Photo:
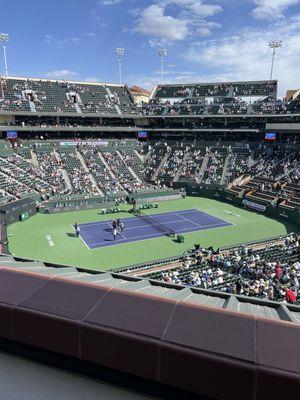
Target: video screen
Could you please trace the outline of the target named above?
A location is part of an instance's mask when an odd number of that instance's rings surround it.
[[[265,136],[265,140],[270,141],[275,141],[276,139],[276,132],[269,132],[271,133],[266,133]]]
[[[10,139],[16,139],[18,137],[18,133],[15,131],[7,131],[7,138]]]
[[[143,140],[147,140],[148,138],[148,132],[146,131],[142,131],[138,132],[138,139]]]

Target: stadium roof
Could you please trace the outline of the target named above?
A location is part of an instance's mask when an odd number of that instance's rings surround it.
[[[142,88],[138,86],[133,86],[130,88],[131,92],[133,92],[139,94],[150,95],[150,91],[149,91],[146,89]]]
[[[46,78],[26,77],[21,77],[5,76],[1,76],[0,74],[0,80],[12,79],[14,80],[27,81],[27,80],[31,81],[42,82],[56,82],[69,83],[79,85],[89,85],[100,86],[98,85],[104,86],[102,85],[122,87],[125,85],[123,84],[105,82],[85,81],[80,81],[65,79],[50,79]]]
[[[287,90],[285,98],[286,100],[287,101],[296,99],[300,94],[300,89],[295,89],[291,90]]]

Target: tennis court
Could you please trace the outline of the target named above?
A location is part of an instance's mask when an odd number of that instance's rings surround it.
[[[231,223],[196,209],[183,210],[148,215],[134,216],[131,218],[125,218],[120,220],[125,223],[125,231],[121,234],[119,231],[115,241],[112,232],[112,221],[105,221],[80,224],[80,237],[89,249],[93,249],[150,239],[166,236],[168,231],[173,231],[177,234],[186,234],[192,232],[224,227],[232,225]]]

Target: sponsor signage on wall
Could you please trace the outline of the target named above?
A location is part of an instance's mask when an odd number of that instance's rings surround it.
[[[267,211],[266,210],[266,206],[261,204],[250,201],[246,199],[244,199],[243,202],[243,204],[249,208],[263,212]]]
[[[65,142],[60,142],[60,146],[78,146],[76,145],[87,146],[95,147],[98,146],[108,146],[109,143],[106,141],[79,141],[81,142],[73,141],[63,141]]]

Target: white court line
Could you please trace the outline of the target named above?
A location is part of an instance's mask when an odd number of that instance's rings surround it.
[[[213,214],[210,214],[203,211],[201,209],[195,208],[195,209],[179,211],[173,212],[176,213],[188,213],[195,212],[195,211],[214,218],[219,220],[230,224],[235,225],[225,219],[224,220],[222,216],[222,218]],[[200,227],[205,227],[206,225],[202,226]]]
[[[213,214],[209,214],[205,212],[200,209],[195,209],[198,211],[199,211],[204,214],[209,216],[214,217],[219,220],[222,221],[226,222],[233,225],[236,225],[232,223],[227,220]]]
[[[159,223],[153,224],[155,223],[150,223],[146,225],[144,225],[133,227],[129,227],[125,229],[128,230],[129,230],[141,228],[154,226],[158,226],[162,225]],[[168,224],[178,222],[182,222],[182,220],[176,220],[172,221],[169,221],[161,223],[164,225],[164,224]]]
[[[189,210],[179,210],[156,214],[148,214],[153,217],[160,215],[171,214],[177,215],[181,219],[172,221],[165,222],[165,224],[171,223],[182,222],[182,220],[186,220],[200,228],[197,231],[213,229],[232,226],[236,225],[228,221],[224,220],[219,217],[207,213],[199,209],[193,209]],[[196,212],[194,211],[207,215],[216,219],[220,221],[219,223],[208,225],[200,225],[193,221],[179,214],[187,213]],[[151,237],[158,238],[164,236],[155,233],[148,235],[139,236],[127,238],[119,232],[118,233],[125,239],[121,239],[114,241],[110,242],[117,244],[126,241],[130,242],[138,239],[151,238]],[[150,224],[128,228],[125,230],[130,230],[134,229],[145,228],[153,226],[158,226],[161,224]],[[95,243],[90,244],[91,247],[88,246],[82,238],[81,238],[90,251],[94,246],[98,246],[105,243],[109,242],[107,240]],[[82,226],[92,225],[99,224],[106,224],[112,227],[108,221],[100,221],[86,224],[82,224]],[[188,230],[191,234],[196,231],[191,231],[191,228],[185,228],[183,229],[179,229],[177,233],[182,233]],[[127,218],[122,220],[136,220],[133,216],[132,218]]]
[[[90,248],[80,234],[79,237],[83,242],[88,249],[91,250],[91,248]]]
[[[241,215],[230,212],[232,211],[224,210],[224,212],[228,213],[226,214],[232,215],[236,217],[241,218]]]
[[[206,227],[212,227],[217,226],[222,224],[222,226],[230,226],[227,224],[233,225],[235,225],[225,220],[222,220],[222,219],[206,213],[204,211],[203,214],[209,215],[221,221],[220,223],[207,225],[200,225],[193,221],[180,215],[181,214],[175,214],[177,215],[188,221],[201,228],[204,228],[201,230],[207,230]],[[189,211],[188,211],[186,212],[191,212]],[[227,225],[224,225],[225,224]]]
[[[83,242],[88,249],[88,250],[92,250],[91,249],[84,240],[80,234],[79,237]],[[71,225],[72,228],[75,233],[76,235],[76,233],[75,229],[73,225]]]
[[[182,210],[168,211],[160,213],[152,214],[145,214],[148,216],[153,216],[153,217],[162,215],[171,214],[182,213],[186,213],[198,211],[202,211],[198,209],[192,209],[188,210]],[[111,221],[111,219],[107,219],[109,220],[90,222],[92,223],[83,223],[79,225],[84,226],[82,227],[87,226],[98,224],[103,224],[110,223],[107,221]],[[123,222],[126,221],[135,220],[139,217],[132,216],[134,217],[130,217],[122,218],[121,219]]]
[[[226,223],[226,224],[225,226],[225,222],[223,223],[208,225],[201,226],[202,229],[198,229],[197,231],[207,230],[211,228],[209,227],[224,227],[231,226]],[[186,228],[178,230],[178,233],[180,233],[184,231],[189,231],[192,233],[193,232],[195,231],[190,231],[190,229],[192,228]]]
[[[125,225],[125,230],[131,230],[136,229],[149,227],[154,226],[158,226],[162,225],[159,223],[153,224],[155,223],[150,223],[146,225],[142,225],[131,227],[126,227]],[[189,220],[179,215],[178,216],[181,218],[181,219],[164,222],[161,224],[167,224],[171,223],[182,222],[182,218],[183,219]],[[108,226],[109,224],[110,228],[112,228],[110,224],[107,222]],[[197,226],[201,226],[195,223],[193,224],[196,224]],[[118,232],[123,236],[119,231]],[[188,220],[191,222],[193,221]],[[173,214],[175,214],[177,215],[176,213]]]
[[[159,235],[159,233],[155,233],[155,234],[140,236],[123,239],[121,239],[114,241],[113,240],[110,242],[115,243],[123,242],[124,240],[129,241],[137,239],[142,239],[146,237],[150,237],[155,236],[157,238],[159,238],[164,235]],[[91,244],[91,246],[96,246],[103,243],[107,243],[107,241],[101,241],[103,242],[99,242]]]
[[[182,218],[182,219],[187,221],[201,228],[204,226],[200,225],[193,221],[189,219],[184,217],[179,214],[176,213],[176,215],[177,215]]]
[[[48,242],[49,247],[54,247],[54,243],[52,238],[51,235],[47,235],[46,238]]]
[[[197,231],[208,230],[212,228],[213,226],[215,230],[218,226],[220,228],[225,227],[229,227],[232,225],[229,225],[225,222],[222,223],[224,224],[219,223],[219,224],[210,225],[202,226],[202,229],[200,230],[198,229],[194,231],[189,230],[192,228],[179,229],[178,233],[181,233],[185,231],[190,231],[187,233],[193,233]],[[142,240],[143,238],[155,236],[155,238],[160,238],[164,235],[159,235],[158,233],[156,234],[146,235],[128,238],[126,240],[129,241],[137,239],[141,239]],[[107,243],[107,241],[101,241],[103,242],[99,242],[91,244],[91,246],[97,246],[104,243]],[[125,241],[123,240],[125,239],[119,239],[121,240],[111,241],[113,243],[117,243]]]
[[[123,238],[127,240],[127,239],[121,232],[117,230],[117,233],[123,237]],[[108,222],[105,223],[110,226],[111,230],[112,229],[112,225]]]

